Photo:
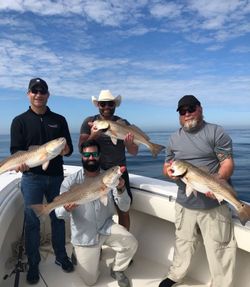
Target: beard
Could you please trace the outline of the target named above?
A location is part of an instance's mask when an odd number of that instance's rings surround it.
[[[200,116],[193,119],[191,119],[182,123],[181,124],[184,130],[184,131],[189,132],[194,132],[200,129],[202,125],[203,121],[203,115],[200,115]]]
[[[190,132],[196,130],[198,126],[198,120],[196,119],[191,119],[193,120],[186,121],[183,125],[183,129],[188,132]]]
[[[111,117],[113,116],[115,112],[115,108],[107,108],[109,109],[105,108],[103,109],[99,108],[100,115],[103,117]]]
[[[100,169],[100,162],[96,160],[85,160],[87,161],[82,160],[82,164],[83,168],[90,172],[94,172]]]

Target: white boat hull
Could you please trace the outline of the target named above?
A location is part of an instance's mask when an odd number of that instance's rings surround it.
[[[150,178],[133,175],[130,176],[133,196],[133,203],[130,214],[131,216],[131,232],[135,235],[138,240],[139,244],[138,250],[133,264],[127,271],[128,276],[130,277],[134,287],[150,286],[158,286],[159,282],[167,275],[168,268],[171,263],[173,256],[175,237],[174,217],[175,217],[174,209],[175,199],[177,189],[175,184]],[[10,259],[13,255],[12,249],[15,242],[20,238],[22,230],[23,214],[23,203],[20,191],[20,175],[12,174],[4,174],[0,176],[0,222],[1,226],[0,241],[0,287],[14,286],[14,275],[3,280],[4,276],[13,270],[15,261],[11,265]],[[235,219],[235,232],[238,245],[237,256],[237,266],[235,276],[237,284],[235,287],[245,287],[249,286],[250,278],[250,234],[249,225],[244,227]],[[42,255],[47,257],[43,259],[40,265],[40,270],[42,275],[49,286],[73,286],[71,287],[85,286],[76,272],[68,274],[62,272],[60,268],[54,264],[54,257],[50,246],[42,246]],[[210,275],[203,244],[201,242],[198,247],[189,270],[188,276],[180,286],[210,286]],[[101,262],[101,274],[97,286],[117,286],[117,283],[109,275],[109,266],[112,261],[112,251],[107,248],[103,252],[103,256]],[[41,229],[44,239],[48,238],[47,235],[50,232],[49,219]],[[28,286],[25,281],[25,273],[21,273],[19,286]],[[66,174],[76,171],[77,167],[72,167],[66,166]],[[41,279],[37,286],[45,286]],[[67,247],[70,253],[71,247],[70,242]]]

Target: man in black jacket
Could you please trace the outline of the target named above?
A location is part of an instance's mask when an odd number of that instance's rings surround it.
[[[45,195],[47,202],[51,202],[55,197],[59,195],[61,184],[63,180],[63,162],[62,155],[68,156],[72,154],[73,150],[72,142],[66,120],[64,117],[51,111],[47,105],[47,102],[50,95],[47,84],[42,78],[35,78],[30,80],[27,94],[30,101],[30,106],[28,110],[14,118],[11,125],[11,141],[10,150],[12,154],[21,150],[28,150],[30,146],[41,145],[47,142],[60,137],[64,137],[67,143],[61,154],[52,160],[51,160],[47,169],[43,170],[41,166],[30,168],[24,164],[19,166],[16,170],[23,172],[21,183],[21,190],[23,195],[25,206],[25,244],[29,267],[26,279],[29,284],[36,284],[39,280],[39,270],[38,266],[40,261],[39,244],[40,246],[40,221],[29,206],[32,204],[42,203]],[[67,255],[65,247],[65,225],[64,220],[57,219],[54,212],[50,212],[52,236],[52,244],[56,258],[55,263],[60,266],[64,271],[69,272],[73,271],[73,266]]]

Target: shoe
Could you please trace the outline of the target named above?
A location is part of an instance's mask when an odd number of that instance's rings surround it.
[[[174,281],[168,278],[164,279],[164,280],[160,282],[159,287],[170,287],[174,286],[177,282]]]
[[[39,274],[39,270],[38,265],[30,265],[27,273],[26,278],[27,282],[32,285],[38,283],[39,279],[40,279]]]
[[[118,281],[118,285],[121,287],[129,287],[131,286],[129,280],[123,271],[115,271],[111,270],[111,277],[117,280]]]
[[[68,257],[64,257],[63,259],[57,259],[56,257],[55,264],[57,264],[59,267],[60,265],[63,270],[64,271],[68,273],[73,271],[74,269],[74,267],[72,263],[69,259]]]

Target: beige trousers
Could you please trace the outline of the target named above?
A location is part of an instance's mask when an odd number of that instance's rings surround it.
[[[191,259],[195,251],[199,238],[198,232],[200,231],[203,238],[210,271],[212,279],[212,287],[234,287],[233,281],[236,259],[236,245],[230,211],[227,205],[223,205],[209,210],[194,210],[185,208],[176,203],[176,219],[175,223],[176,227],[176,238],[173,262],[169,272],[168,277],[174,281],[179,282],[187,274]]]
[[[115,271],[123,271],[127,268],[137,249],[138,243],[134,236],[129,232],[122,226],[118,224],[113,224],[111,228],[111,234],[107,236],[101,235],[100,236],[98,245],[90,246],[74,246],[75,255],[77,260],[76,270],[84,281],[86,285],[90,286],[96,283],[100,273],[99,270],[100,254],[102,245],[106,245],[112,248],[116,252],[112,268]]]

